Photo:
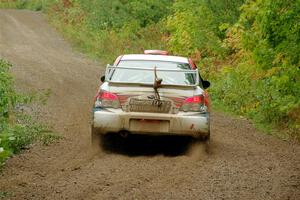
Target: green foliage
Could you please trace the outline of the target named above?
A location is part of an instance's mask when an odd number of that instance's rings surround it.
[[[42,10],[46,8],[54,2],[56,1],[54,0],[0,0],[0,8],[11,8],[24,9],[28,9],[38,11]]]
[[[48,12],[51,22],[81,49],[85,52],[94,57],[101,58],[102,61],[108,62],[112,62],[118,55],[126,53],[139,53],[146,49],[156,48],[160,49],[166,47],[162,41],[163,35],[161,28],[164,24],[159,20],[168,14],[170,0],[165,0],[161,1],[157,0],[139,1],[127,1],[115,0],[111,1],[101,0],[95,0],[87,2],[82,0],[69,1],[68,7],[64,1],[59,1],[51,7]]]
[[[58,136],[51,134],[49,130],[46,126],[41,125],[33,120],[30,116],[24,114],[17,109],[17,107],[29,102],[36,98],[40,101],[44,95],[25,96],[16,93],[13,87],[13,79],[9,72],[9,69],[12,65],[8,62],[0,58],[0,167],[7,158],[13,154],[20,152],[21,150],[25,148],[34,141],[39,140],[44,144],[48,144],[54,140],[58,138]]]
[[[0,199],[8,198],[8,197],[12,196],[12,193],[3,191],[0,191]]]
[[[251,2],[243,6],[243,14],[241,17],[240,23],[246,28],[243,37],[243,43],[246,49],[252,51],[255,60],[261,68],[268,69],[278,66],[282,63],[287,62],[286,65],[299,65],[300,51],[300,27],[297,22],[300,20],[300,1],[296,0],[284,1],[261,1]]]
[[[16,8],[16,2],[11,0],[0,0],[0,8]]]
[[[250,1],[242,7],[243,12],[237,25],[228,31],[227,45],[234,53],[235,63],[229,69],[223,68],[221,74],[217,76],[213,91],[214,98],[231,107],[234,112],[246,115],[260,123],[271,124],[278,127],[290,128],[292,135],[299,138],[300,110],[300,63],[299,59],[300,43],[300,27],[298,23],[300,19],[300,2],[297,0],[286,1],[274,0],[268,0],[262,1]]]
[[[0,145],[2,149],[2,151],[0,154],[0,163],[2,163],[10,155],[18,153],[29,145],[34,141],[39,140],[44,143],[49,143],[49,137],[58,137],[50,133],[51,131],[45,126],[43,126],[31,119],[31,117],[22,114],[18,114],[18,123],[9,126],[1,132],[0,137]]]
[[[190,9],[184,10],[175,10],[175,13],[167,19],[167,28],[170,32],[171,36],[168,42],[170,50],[177,54],[186,56],[196,54],[198,50],[201,55],[206,57],[215,55],[219,54],[223,50],[221,46],[221,42],[214,32],[215,25],[213,19],[213,14],[207,7],[200,5],[194,6]]]
[[[143,1],[137,0],[126,1],[122,0],[113,0],[109,1],[105,0],[94,0],[87,2],[83,0],[72,1],[78,3],[87,15],[87,23],[91,29],[95,30],[103,30],[112,29],[117,30],[121,28],[126,24],[128,24],[132,21],[136,21],[141,27],[145,27],[149,24],[153,23],[157,23],[162,17],[166,16],[169,12],[169,7],[172,1],[170,0],[147,0]]]
[[[3,130],[8,122],[11,109],[16,103],[16,94],[13,88],[12,84],[13,84],[11,75],[9,73],[9,69],[11,66],[11,64],[4,60],[0,59],[0,121],[4,122],[0,124],[0,131]]]
[[[173,6],[173,13],[167,19],[167,28],[171,35],[168,42],[169,49],[176,54],[191,56],[197,61],[204,58],[209,58],[222,57],[226,55],[227,49],[221,44],[225,36],[225,32],[230,25],[231,24],[237,21],[239,14],[239,8],[242,4],[244,0],[229,1],[219,0],[215,1],[205,0],[191,0],[181,1],[177,0]]]

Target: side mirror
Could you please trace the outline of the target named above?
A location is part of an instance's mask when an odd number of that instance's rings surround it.
[[[203,88],[206,89],[210,86],[210,82],[205,80],[203,80],[202,83]]]
[[[105,82],[105,76],[103,76],[105,75],[101,76],[100,80],[102,81],[100,82]]]

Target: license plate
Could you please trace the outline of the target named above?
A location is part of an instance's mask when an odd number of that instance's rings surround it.
[[[147,123],[151,124],[152,123],[158,124],[162,121],[158,120],[153,120],[145,119],[141,119],[140,122],[143,123],[147,124]]]
[[[130,131],[138,132],[142,132],[161,133],[168,133],[169,131],[170,125],[169,121],[159,120],[147,120],[131,119],[130,122]]]
[[[131,99],[129,103],[130,107],[130,111],[135,112],[147,112],[164,113],[168,113],[170,110],[171,106],[171,102],[162,100],[158,103],[154,101],[156,100],[140,99]]]

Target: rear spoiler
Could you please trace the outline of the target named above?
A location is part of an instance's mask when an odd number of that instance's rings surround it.
[[[138,85],[149,86],[153,86],[153,84],[149,83],[140,83],[128,82],[120,81],[122,82],[116,81],[112,81],[111,78],[113,74],[116,69],[138,70],[149,71],[153,71],[154,74],[154,67],[152,68],[133,67],[127,66],[121,66],[123,67],[117,66],[107,65],[105,75],[105,81],[110,83],[121,84]],[[199,85],[199,74],[198,69],[189,70],[173,69],[168,69],[156,68],[157,71],[168,72],[188,73],[196,74],[195,75],[195,79],[196,77],[195,84],[191,85],[179,84],[162,84],[162,87],[167,86],[171,86],[190,87],[195,87]]]

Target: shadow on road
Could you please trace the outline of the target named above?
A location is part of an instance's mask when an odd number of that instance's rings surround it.
[[[151,156],[156,155],[175,156],[182,155],[186,153],[190,146],[195,140],[191,137],[183,136],[160,136],[138,135],[129,135],[128,137],[124,138],[117,134],[108,134],[101,137],[101,146],[104,151],[108,153],[116,153],[131,156]]]

